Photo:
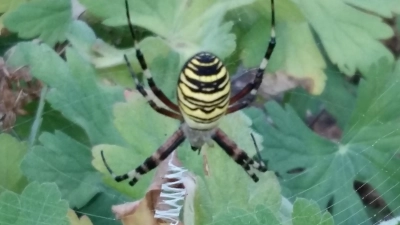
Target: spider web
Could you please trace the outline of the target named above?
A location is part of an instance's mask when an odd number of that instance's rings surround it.
[[[74,177],[66,175],[70,179],[75,180],[87,189],[91,189],[102,193],[102,197],[107,202],[120,203],[121,204],[127,202],[127,199],[121,195],[113,192],[104,191],[104,187],[100,184],[95,185],[89,181],[79,180]],[[326,100],[306,94],[302,91],[296,90],[292,92],[293,96],[305,99],[313,100],[317,100],[324,104],[344,111],[349,114],[353,113],[353,108],[349,108],[348,105],[341,105],[340,103]],[[75,210],[77,213],[84,214],[102,221],[106,224],[110,221],[114,221],[114,218],[110,216],[105,216],[98,213],[90,213],[79,210]],[[366,206],[373,206],[378,201],[383,201],[379,196],[373,195],[374,187],[373,187],[366,190],[364,200],[365,199],[372,195],[372,199],[364,205]],[[391,202],[385,202],[385,205],[381,205],[376,212],[371,213],[370,218],[371,220],[378,214],[383,212]],[[330,181],[330,178],[326,178],[317,182],[311,187],[304,190],[307,191],[318,187],[324,183]],[[383,139],[392,133],[397,131],[399,128],[394,128],[390,133],[382,133],[381,136],[369,147],[373,147],[380,139]],[[347,182],[339,185],[332,191],[337,191],[349,184],[354,183],[353,179],[348,179]],[[385,170],[385,166],[389,164],[392,160],[395,161],[398,153],[397,151],[387,160],[385,165],[382,165],[382,170]],[[16,129],[21,126],[31,123],[34,119],[29,119],[23,122],[16,123],[13,128]],[[327,131],[329,127],[337,129],[336,123],[330,126],[324,125],[322,120],[318,120],[315,124],[323,126]],[[71,123],[62,127],[57,129],[62,132],[77,125],[71,122]],[[322,169],[317,165],[315,166],[309,167],[305,173],[311,173]],[[87,99],[79,98],[75,102],[61,103],[65,106],[72,106],[77,102],[82,102]],[[153,130],[159,130],[164,128],[148,122],[147,126]],[[283,180],[283,182],[294,181],[299,178],[301,174],[292,176],[289,180]],[[380,175],[379,173],[372,173],[367,181],[369,181]],[[101,98],[105,96],[94,94],[90,96],[86,96],[86,98]],[[345,170],[351,162],[345,161],[343,167],[337,170]],[[231,219],[240,219],[249,215],[242,214],[234,217]],[[379,125],[385,125],[385,122],[381,122],[378,118],[373,121]],[[131,164],[130,159],[124,159],[120,164]],[[315,118],[319,111],[315,110],[310,114],[312,114],[311,118]],[[285,198],[292,200],[297,196],[293,195],[286,195]],[[356,174],[360,173],[360,171],[369,166],[369,164],[366,164],[357,171]],[[360,191],[364,187],[368,186],[364,184],[354,189]],[[234,200],[225,206],[228,208],[235,205]],[[50,114],[54,110],[45,110],[42,115]],[[338,76],[341,74],[335,70],[330,70],[331,73]],[[206,224],[222,224],[224,221],[216,221]],[[356,122],[348,129],[351,130],[357,126]],[[365,117],[364,112],[357,115],[361,118]],[[385,96],[383,92],[375,99],[379,100],[381,96]],[[393,85],[386,90],[389,91],[397,86]],[[394,174],[386,174],[387,178],[391,178]],[[322,157],[323,161],[328,161],[328,157]],[[239,11],[237,14],[239,20],[241,15]],[[329,119],[333,116],[324,115]],[[398,196],[392,200],[394,203],[397,199]],[[399,183],[397,183],[393,187],[394,190]],[[313,199],[317,202],[323,199]],[[369,150],[364,148],[361,152]],[[258,212],[252,212],[248,214],[255,214]],[[345,211],[348,208],[344,208],[341,210]],[[397,83],[398,79],[392,82]],[[90,152],[90,148],[85,149]],[[395,211],[399,209],[397,208],[391,211]],[[311,146],[309,147],[312,149],[315,147]],[[283,224],[288,221],[282,221]],[[317,45],[321,45],[320,41]],[[21,208],[22,210],[26,210],[25,208]],[[346,138],[342,136],[341,139]],[[31,223],[36,222],[32,220]],[[398,171],[397,169],[393,173]],[[33,201],[37,201],[34,198]],[[364,210],[362,207],[360,210]],[[340,224],[346,224],[345,222]]]

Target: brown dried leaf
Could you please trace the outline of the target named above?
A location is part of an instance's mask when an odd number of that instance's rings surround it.
[[[13,126],[18,115],[25,115],[28,113],[24,110],[24,106],[35,99],[39,98],[42,86],[40,82],[36,80],[33,80],[27,68],[22,68],[12,69],[7,66],[3,58],[0,58],[0,127],[4,130],[8,130]]]
[[[176,154],[171,154],[168,158],[163,161],[157,168],[157,170],[152,182],[144,198],[140,200],[119,205],[113,206],[112,210],[116,217],[121,220],[124,225],[158,225],[169,224],[168,222],[162,221],[154,218],[156,208],[161,209],[159,204],[161,200],[160,198],[161,188],[162,184],[169,181],[164,178],[168,171],[168,163],[171,158],[174,165],[180,166],[181,164],[175,155]],[[126,90],[125,95],[128,99],[131,93]],[[183,225],[181,222],[178,224]],[[165,210],[167,208],[161,208]]]

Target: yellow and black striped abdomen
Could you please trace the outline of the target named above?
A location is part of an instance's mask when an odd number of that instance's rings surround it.
[[[219,58],[212,54],[211,53],[201,52],[192,57],[184,66],[179,77],[177,90],[178,98],[178,104],[186,123],[193,129],[211,129],[217,125],[219,120],[226,112],[229,102],[231,88],[229,75],[227,70]]]

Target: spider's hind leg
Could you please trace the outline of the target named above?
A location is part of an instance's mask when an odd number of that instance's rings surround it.
[[[262,161],[258,162],[250,158],[246,152],[238,147],[236,143],[229,139],[227,135],[220,129],[217,129],[213,137],[213,140],[216,141],[221,148],[238,164],[241,165],[248,175],[252,178],[255,183],[259,180],[257,176],[255,175],[254,170],[255,169],[260,171],[261,172],[266,172],[267,168],[266,167]]]
[[[254,145],[256,149],[257,156],[259,161],[258,162],[253,160],[249,161],[250,165],[256,169],[257,169],[262,172],[266,172],[268,170],[263,161],[262,160],[261,154],[257,144],[255,140],[254,135],[251,133],[252,140]]]
[[[128,179],[130,180],[129,184],[132,186],[136,184],[140,177],[140,176],[145,174],[155,168],[173,152],[185,139],[182,129],[178,129],[170,138],[149,157],[139,166],[135,169],[129,172],[122,175],[115,175],[107,163],[104,156],[103,151],[101,151],[102,160],[106,167],[108,171],[113,177],[115,181],[120,182]]]

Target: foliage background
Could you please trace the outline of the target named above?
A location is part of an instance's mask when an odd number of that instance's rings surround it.
[[[205,150],[213,175],[207,177],[202,170],[203,159],[190,151],[187,142],[177,149],[178,156],[183,165],[197,176],[194,224],[242,224],[249,220],[253,224],[371,224],[398,216],[400,205],[400,179],[398,150],[400,145],[398,106],[400,66],[398,59],[400,51],[400,2],[395,0],[378,1],[340,0],[321,1],[313,0],[280,0],[275,2],[277,43],[255,106],[224,118],[220,127],[248,153],[255,153],[249,134],[256,133],[258,145],[263,148],[262,156],[271,171],[261,175],[261,181],[256,184],[216,146]],[[0,137],[0,224],[80,224],[121,224],[113,218],[110,206],[143,198],[154,175],[146,175],[133,189],[125,183],[115,183],[108,174],[98,156],[102,149],[115,172],[122,173],[136,166],[166,140],[180,124],[153,112],[139,95],[124,96],[124,89],[134,87],[122,58],[125,53],[133,64],[135,71],[140,72],[128,30],[123,1],[85,0],[76,1],[60,0],[5,0],[0,5],[0,51],[3,55],[0,61],[0,115],[3,131]],[[232,74],[234,91],[253,78],[254,72],[264,54],[270,33],[271,9],[269,1],[259,0],[195,0],[189,1],[131,0],[130,5],[132,22],[137,28],[141,48],[157,83],[170,98],[174,99],[177,76],[182,65],[190,56],[199,51],[210,51],[222,58]],[[138,211],[139,219],[128,224],[139,224],[145,213]],[[91,217],[79,219],[82,214]]]

